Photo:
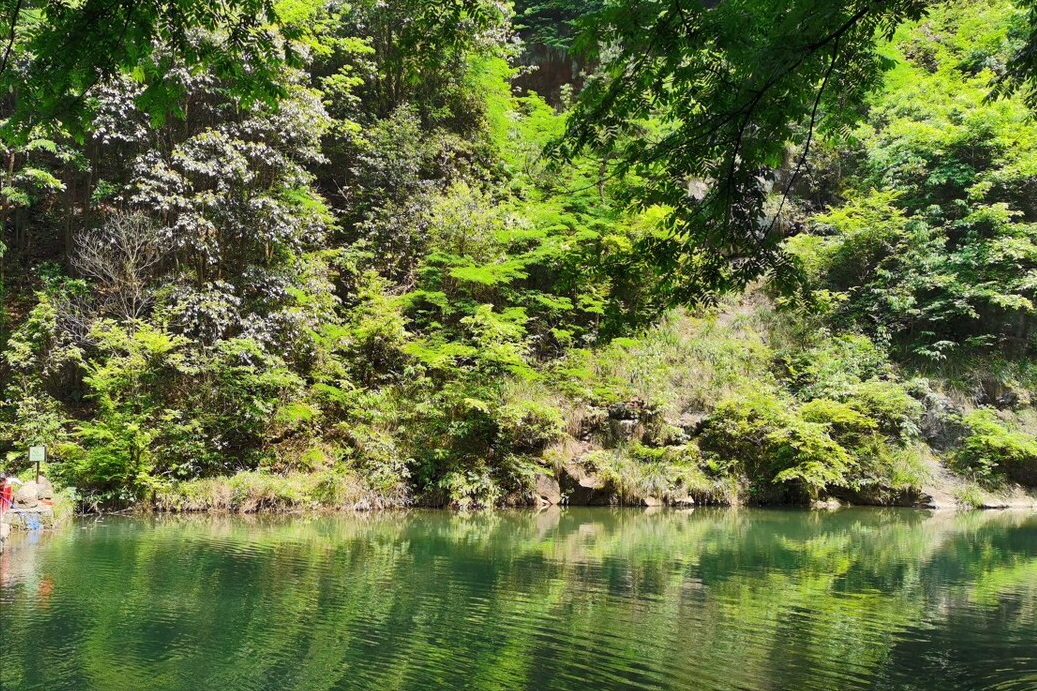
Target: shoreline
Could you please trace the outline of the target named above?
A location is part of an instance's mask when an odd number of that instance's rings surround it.
[[[951,505],[853,503],[832,501],[820,501],[809,504],[764,504],[752,503],[730,504],[667,504],[651,506],[640,505],[530,504],[471,509],[415,504],[403,506],[357,508],[353,506],[262,507],[247,511],[219,508],[180,511],[162,510],[140,506],[109,512],[64,512],[61,516],[29,526],[22,522],[12,524],[7,516],[3,524],[4,534],[0,541],[0,554],[14,538],[20,539],[34,532],[56,532],[68,527],[75,520],[92,518],[97,521],[112,517],[136,519],[153,518],[238,518],[246,520],[264,518],[285,518],[306,520],[318,517],[352,516],[369,518],[427,513],[460,516],[488,516],[520,513],[537,515],[560,514],[573,510],[587,509],[645,515],[693,512],[697,510],[716,511],[776,511],[798,513],[822,513],[833,515],[847,511],[878,511],[888,510],[926,516],[950,516],[962,514],[1009,514],[1018,513],[1037,514],[1037,504],[1032,498],[1025,502],[1019,501],[979,506]]]
[[[492,507],[460,508],[450,506],[417,503],[394,506],[346,506],[324,505],[279,507],[265,506],[246,510],[221,507],[179,510],[161,509],[144,506],[137,506],[115,511],[77,512],[72,517],[79,518],[113,516],[193,516],[208,515],[221,516],[296,515],[300,516],[350,514],[387,514],[431,511],[463,515],[504,513],[516,511],[544,512],[554,510],[587,509],[635,510],[644,512],[667,511],[686,511],[698,509],[744,509],[818,511],[837,511],[849,509],[893,509],[936,512],[958,512],[1037,511],[1037,499],[1031,498],[972,506],[955,503],[900,503],[852,502],[832,500],[809,503],[663,503],[650,505],[633,503],[621,504],[526,503]]]
[[[28,498],[4,521],[14,528],[57,527],[73,517],[173,515],[319,515],[326,514],[400,512],[427,510],[468,513],[584,507],[685,510],[699,508],[749,508],[835,511],[854,507],[899,508],[949,512],[1014,510],[1037,511],[1037,490],[1014,485],[986,489],[937,467],[921,487],[852,490],[835,489],[816,501],[802,501],[750,496],[744,487],[733,483],[654,496],[625,482],[622,478],[607,478],[566,468],[553,474],[540,473],[525,491],[516,491],[496,505],[458,505],[450,503],[442,493],[428,492],[415,496],[407,488],[393,487],[391,492],[380,492],[366,483],[352,483],[346,491],[326,492],[316,476],[304,474],[282,476],[251,472],[227,476],[169,484],[125,506],[82,498],[70,487],[54,493],[47,480],[35,505]],[[25,490],[37,487],[33,482]]]

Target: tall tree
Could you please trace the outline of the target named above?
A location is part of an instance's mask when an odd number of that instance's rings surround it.
[[[40,0],[3,0],[0,12],[0,83],[12,106],[21,117],[36,123],[57,116],[74,126],[92,86],[122,72],[144,85],[138,97],[141,104],[160,114],[173,103],[179,91],[173,72],[179,62],[191,68],[206,66],[246,98],[270,100],[278,95],[278,85],[271,77],[291,51],[282,31],[276,32],[277,17],[273,0],[220,0],[201,2],[190,0],[78,0],[71,2],[47,2]]]
[[[581,43],[603,66],[583,91],[560,152],[569,158],[582,149],[603,147],[618,160],[617,174],[636,172],[644,181],[635,201],[642,206],[660,205],[669,209],[670,237],[654,245],[656,259],[677,298],[699,298],[719,290],[739,287],[768,272],[786,283],[797,276],[793,264],[781,250],[786,197],[801,172],[817,127],[836,129],[857,115],[886,63],[877,51],[877,38],[890,35],[904,21],[922,16],[927,0],[725,0],[717,4],[695,0],[638,0],[606,5]],[[656,118],[655,135],[623,147],[620,133]]]

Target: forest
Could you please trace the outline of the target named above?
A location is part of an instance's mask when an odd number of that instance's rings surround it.
[[[28,446],[47,445],[46,473],[85,509],[136,507],[168,511],[445,506],[468,509],[565,501],[575,504],[917,503],[936,487],[962,506],[991,505],[1037,484],[1037,154],[1035,17],[1029,4],[1007,0],[864,2],[525,0],[291,0],[214,3],[84,0],[78,3],[5,2],[0,121],[0,465],[29,473]]]

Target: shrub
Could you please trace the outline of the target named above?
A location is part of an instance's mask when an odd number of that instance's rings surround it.
[[[781,470],[772,478],[774,483],[795,483],[805,490],[810,499],[816,499],[830,486],[846,486],[848,479],[848,474],[853,465],[853,460],[846,450],[832,439],[828,432],[828,427],[824,424],[808,422],[793,418],[787,427],[771,431],[767,436],[767,445],[773,456],[773,460]]]
[[[824,398],[819,398],[802,405],[799,410],[800,417],[807,422],[819,423],[826,425],[833,436],[843,442],[855,443],[879,428],[879,422],[847,403]]]
[[[917,435],[919,422],[923,412],[923,405],[909,394],[903,385],[897,382],[873,379],[855,385],[849,389],[844,399],[848,405],[876,422],[881,433],[890,437],[906,441]]]
[[[80,488],[87,498],[95,502],[114,503],[121,505],[143,498],[153,483],[153,458],[150,447],[155,434],[142,426],[140,422],[122,414],[107,414],[104,419],[81,423],[77,430],[78,450],[58,470],[59,478],[64,484]]]
[[[802,419],[790,401],[769,390],[760,390],[727,399],[717,406],[700,441],[701,449],[716,462],[715,469],[746,476],[757,498],[763,501],[784,498],[814,499],[830,486],[845,485],[854,459],[830,436],[828,425]]]
[[[410,460],[390,432],[369,423],[342,424],[346,443],[345,459],[349,468],[365,478],[373,493],[380,498],[379,502],[397,505],[409,504],[410,498],[408,483],[411,474],[408,465]]]
[[[628,470],[630,477],[626,482],[639,494],[657,497],[664,500],[671,501],[690,497],[705,501],[715,501],[720,494],[715,481],[708,478],[703,470],[703,458],[698,446],[694,443],[658,448],[647,447],[637,442],[630,446],[627,454],[633,462]]]
[[[848,403],[826,399],[816,399],[799,407],[799,415],[803,420],[825,425],[830,435],[852,458],[852,475],[848,477],[848,484],[854,489],[868,488],[878,491],[916,487],[922,483],[924,473],[921,469],[921,450],[915,447],[904,449],[901,428],[894,421],[902,421],[899,415],[893,415],[893,421],[877,419],[871,415],[883,414],[883,407],[872,404],[867,396],[860,399],[851,399]],[[885,413],[903,413],[903,407],[892,405],[885,407]],[[898,402],[903,403],[898,396],[893,396]]]
[[[958,467],[975,475],[978,479],[988,482],[995,482],[1002,477],[1023,481],[1030,479],[1037,470],[1037,439],[1030,435],[1007,427],[994,410],[983,408],[964,415],[963,423],[967,431],[959,449],[954,453],[953,460]]]
[[[854,387],[863,381],[888,375],[890,366],[885,353],[866,337],[857,335],[828,336],[819,346],[791,355],[785,355],[788,383],[802,401],[820,397],[840,399],[848,395]]]
[[[538,453],[561,438],[565,431],[565,424],[560,410],[556,407],[534,400],[520,400],[501,407],[497,415],[502,446],[509,447],[516,452],[527,453]]]
[[[766,448],[768,435],[774,430],[786,427],[790,421],[791,402],[782,399],[772,390],[763,389],[756,391],[748,392],[743,396],[732,396],[720,402],[712,413],[700,441],[700,446],[704,452],[726,464],[735,466],[751,477],[759,477],[770,462]]]
[[[437,483],[438,488],[445,492],[448,505],[461,510],[468,510],[482,508],[491,508],[502,502],[506,492],[496,481],[489,467],[484,464],[469,464],[464,468],[455,469],[444,473]]]
[[[67,440],[71,423],[59,402],[46,393],[34,395],[30,392],[23,392],[16,399],[6,406],[4,412],[9,422],[0,421],[0,441],[6,442],[16,449],[8,454],[7,462],[17,462],[24,454],[23,447],[37,445],[47,445],[53,447]]]

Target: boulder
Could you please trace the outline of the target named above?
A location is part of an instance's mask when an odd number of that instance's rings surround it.
[[[15,506],[21,508],[34,508],[38,506],[39,500],[38,485],[34,482],[30,481],[16,488],[13,498]]]
[[[604,442],[606,446],[612,446],[626,442],[643,440],[650,425],[659,421],[658,413],[642,400],[636,399],[631,401],[616,403],[609,407],[607,413],[607,420],[601,421],[605,424],[599,424],[599,431],[604,434]]]
[[[42,500],[53,500],[53,496],[54,492],[52,483],[45,477],[41,476],[38,485],[38,497]]]
[[[557,480],[552,476],[541,473],[536,475],[535,482],[535,493],[539,501],[544,504],[553,505],[560,505],[562,498],[561,489]]]
[[[691,438],[699,436],[708,425],[708,415],[703,412],[686,412],[679,417],[677,421],[677,426],[684,432],[687,437]]]
[[[634,400],[632,401],[615,403],[609,406],[608,411],[609,418],[615,420],[637,420],[641,419],[644,413],[646,406],[644,402],[640,400]]]
[[[612,483],[604,480],[597,475],[588,471],[577,462],[570,462],[564,467],[559,482],[562,493],[567,496],[569,504],[576,506],[611,506],[620,504],[619,495]]]
[[[979,388],[975,396],[977,402],[995,407],[999,409],[1012,409],[1030,405],[1031,401],[1025,391],[1017,388],[1006,382],[990,377],[986,377],[981,380]]]
[[[627,504],[631,506],[637,506],[650,508],[654,508],[664,506],[665,503],[663,499],[655,496],[646,495],[630,498],[627,500]]]
[[[29,509],[19,509],[7,512],[5,515],[5,521],[9,520],[11,527],[26,530],[36,530],[53,527],[54,523],[54,515],[51,507],[39,506],[40,507]]]
[[[634,440],[643,436],[643,427],[638,420],[622,419],[615,422],[614,427],[619,434],[616,435],[625,440]]]

